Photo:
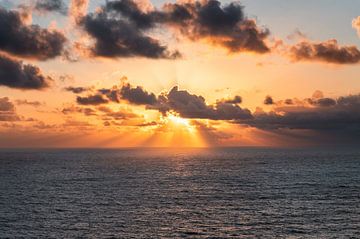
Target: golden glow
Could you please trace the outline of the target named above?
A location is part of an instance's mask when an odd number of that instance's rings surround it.
[[[207,147],[209,146],[206,141],[197,130],[196,126],[192,125],[190,120],[182,118],[174,113],[170,113],[169,115],[163,116],[159,119],[159,123],[157,127],[150,130],[148,136],[139,146],[162,147]]]
[[[191,132],[194,132],[194,126],[191,125],[189,120],[176,115],[171,113],[167,115],[167,119],[176,127],[176,126],[181,127]]]

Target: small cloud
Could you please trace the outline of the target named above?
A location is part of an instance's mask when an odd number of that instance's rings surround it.
[[[51,81],[53,81],[51,77],[43,75],[42,71],[38,67],[28,64],[24,64],[20,61],[15,60],[0,54],[0,85],[18,89],[27,90],[36,90],[43,89],[49,87]]]

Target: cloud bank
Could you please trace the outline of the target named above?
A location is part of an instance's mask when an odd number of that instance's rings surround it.
[[[318,43],[307,41],[303,41],[296,44],[289,48],[289,52],[291,59],[295,61],[318,61],[327,63],[340,64],[355,64],[360,62],[360,50],[355,46],[340,46],[336,40],[332,39],[324,42],[318,42]]]
[[[79,25],[95,40],[95,44],[91,49],[94,55],[106,57],[132,57],[136,56],[152,58],[160,58],[175,59],[182,55],[176,50],[170,51],[168,47],[157,39],[149,35],[152,31],[158,29],[176,30],[176,33],[193,41],[204,40],[207,42],[223,47],[232,53],[249,51],[259,53],[268,53],[270,50],[265,41],[269,35],[269,29],[258,27],[255,20],[246,18],[244,14],[242,6],[235,2],[222,6],[220,1],[211,0],[177,3],[165,3],[161,10],[155,9],[144,11],[135,1],[129,0],[119,0],[115,1],[108,1],[98,12],[88,14],[79,21]]]
[[[37,25],[25,25],[22,20],[19,12],[15,11],[7,10],[0,8],[0,50],[4,51],[17,56],[28,58],[32,58],[40,60],[46,60],[54,58],[61,55],[67,38],[60,32],[53,30],[44,29]]]
[[[18,89],[27,90],[36,90],[43,89],[49,87],[52,81],[51,77],[44,75],[39,68],[30,64],[24,64],[20,61],[15,60],[0,54],[0,85]]]

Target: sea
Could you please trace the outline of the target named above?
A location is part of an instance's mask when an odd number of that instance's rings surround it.
[[[360,238],[360,149],[285,149],[263,148],[227,148],[195,149],[136,148],[132,149],[0,149],[0,238],[265,238]]]

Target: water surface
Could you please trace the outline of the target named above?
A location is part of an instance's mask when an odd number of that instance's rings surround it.
[[[187,150],[183,149],[81,150],[0,150],[0,238],[16,237],[73,238],[77,237],[94,238],[232,238],[279,238],[283,237],[300,238],[345,238],[360,236],[360,150],[301,150],[279,149],[240,148],[236,149],[199,149]]]

